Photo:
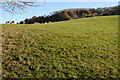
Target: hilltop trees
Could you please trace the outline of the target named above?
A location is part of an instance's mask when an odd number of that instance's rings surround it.
[[[60,20],[64,21],[65,20],[70,20],[71,18],[69,14],[65,11],[62,11],[62,13],[60,13]]]
[[[69,14],[71,18],[76,19],[78,18],[74,11],[70,11],[69,9],[68,14]]]
[[[41,23],[52,22],[63,21],[73,19],[83,18],[88,17],[99,16],[114,15],[119,15],[120,13],[120,9],[119,11],[120,7],[120,6],[116,6],[114,7],[110,7],[106,8],[108,7],[103,8],[99,8],[95,9],[94,8],[88,9],[68,9],[60,11],[56,11],[51,14],[51,15],[44,16],[40,16],[36,17],[38,16],[33,16],[33,17],[29,19],[25,19],[24,22],[25,20],[25,24],[32,24],[36,22]]]
[[[76,10],[76,14],[77,14],[79,18],[82,18],[86,16],[83,14],[90,14],[91,12],[89,10],[85,9],[78,9]]]

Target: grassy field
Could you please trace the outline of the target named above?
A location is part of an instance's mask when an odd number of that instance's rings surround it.
[[[2,63],[3,67],[2,73],[3,71],[3,78],[90,78],[88,77],[97,78],[95,77],[104,78],[118,78],[118,25],[118,17],[117,15],[115,16],[93,17],[73,20],[60,22],[45,24],[3,24],[2,26],[3,48],[3,53],[2,57],[3,61]]]

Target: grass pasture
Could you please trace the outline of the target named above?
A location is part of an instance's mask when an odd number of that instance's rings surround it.
[[[3,42],[2,47],[2,61],[3,71],[2,69],[3,78],[90,78],[88,77],[97,78],[95,77],[104,78],[116,78],[119,76],[118,73],[118,16],[103,16],[101,17],[95,17],[79,19],[67,21],[58,22],[54,23],[42,24],[3,24],[2,27],[2,38]]]

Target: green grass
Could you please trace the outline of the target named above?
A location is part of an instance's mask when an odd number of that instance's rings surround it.
[[[8,25],[10,24],[3,24],[2,27],[3,35],[2,33],[3,41],[3,51],[2,49],[3,55],[2,54],[3,63],[2,61],[3,68],[2,73],[3,71],[3,78],[86,78],[90,77],[95,78],[97,77],[102,78],[116,78],[119,76],[118,73],[118,16],[106,16],[104,17],[96,17],[79,19],[67,21],[53,23],[45,24],[17,24],[19,25],[14,24]]]

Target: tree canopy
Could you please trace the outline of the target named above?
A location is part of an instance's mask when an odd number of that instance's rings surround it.
[[[31,17],[33,18],[27,19],[24,20],[25,24],[33,24],[37,22],[39,23],[52,22],[64,21],[67,20],[76,19],[88,17],[100,16],[115,15],[120,15],[120,9],[119,11],[120,7],[120,6],[113,6],[115,7],[110,7],[100,8],[94,9],[96,8],[84,9],[67,9],[53,12],[51,15],[43,16],[39,16],[38,17],[36,16]]]

